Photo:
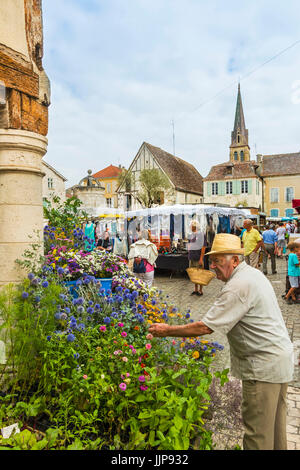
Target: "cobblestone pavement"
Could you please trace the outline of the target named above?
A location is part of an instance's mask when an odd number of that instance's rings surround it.
[[[294,356],[295,370],[293,380],[289,385],[287,399],[288,405],[287,428],[288,450],[300,450],[300,304],[288,305],[281,296],[285,293],[286,271],[286,260],[277,259],[277,274],[273,275],[269,274],[267,276],[272,284],[278,300],[287,329],[294,346]],[[163,291],[164,295],[168,296],[169,302],[173,304],[181,311],[185,312],[190,309],[191,318],[195,321],[200,320],[213,303],[223,284],[220,280],[215,279],[207,286],[203,288],[204,295],[200,297],[190,295],[193,290],[193,285],[189,280],[185,273],[172,275],[168,272],[159,271],[155,275],[154,285]],[[230,367],[229,347],[227,337],[215,332],[208,337],[212,341],[216,341],[224,346],[224,350],[218,353],[216,357],[215,366],[217,370]],[[218,449],[233,447],[236,443],[242,448],[242,439],[243,429],[240,429],[233,434],[233,429],[224,429],[221,438],[218,435],[216,443]]]

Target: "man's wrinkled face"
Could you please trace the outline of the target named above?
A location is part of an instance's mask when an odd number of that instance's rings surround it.
[[[238,256],[218,255],[209,255],[209,262],[210,268],[214,270],[217,278],[225,282],[230,278],[235,267],[239,264],[239,260]]]

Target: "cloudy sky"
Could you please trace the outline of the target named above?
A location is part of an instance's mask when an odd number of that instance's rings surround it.
[[[226,161],[229,157],[230,136],[233,127],[238,81],[240,81],[246,124],[248,128],[252,159],[257,153],[268,154],[300,151],[300,9],[298,0],[245,0],[77,0],[43,0],[44,42],[44,67],[51,81],[52,97],[50,112],[48,152],[45,159],[68,179],[67,186],[75,184],[91,169],[95,172],[111,164],[128,167],[144,140],[173,154],[172,119],[175,127],[175,154],[194,165],[203,176],[207,175],[211,166]]]

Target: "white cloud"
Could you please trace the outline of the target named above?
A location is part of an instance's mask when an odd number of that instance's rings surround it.
[[[196,0],[109,0],[44,0],[45,65],[52,84],[52,103],[50,110],[49,148],[46,159],[69,179],[68,184],[75,184],[86,174],[87,168],[97,171],[111,164],[128,166],[142,142],[147,141],[172,153],[172,134],[171,119],[175,120],[176,154],[196,166],[204,177],[212,165],[228,159],[231,131],[233,126],[238,79],[241,75],[241,89],[252,154],[255,159],[255,145],[258,153],[278,153],[300,150],[299,133],[300,104],[292,101],[292,84],[300,78],[300,43],[247,77],[248,73],[298,39],[299,10],[297,0],[283,3],[273,0],[242,2],[236,0],[207,2]]]

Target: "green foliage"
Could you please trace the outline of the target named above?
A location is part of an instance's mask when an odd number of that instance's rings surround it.
[[[49,225],[54,226],[58,229],[62,229],[66,233],[70,233],[73,229],[74,225],[80,225],[83,219],[86,219],[88,216],[86,212],[80,209],[82,202],[78,198],[74,197],[68,198],[65,202],[61,203],[59,196],[54,196],[52,201],[46,200],[47,205],[43,207],[44,211],[44,218],[48,220]]]

